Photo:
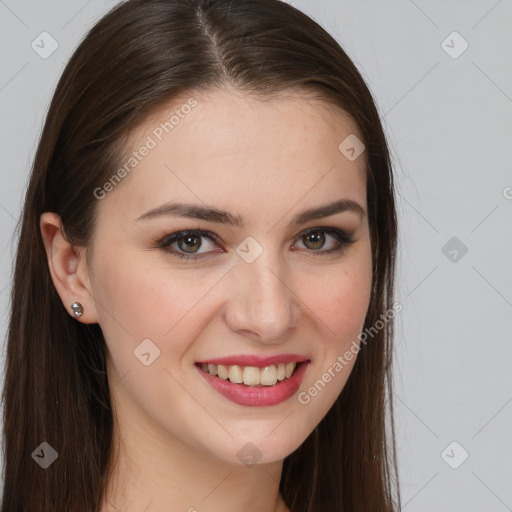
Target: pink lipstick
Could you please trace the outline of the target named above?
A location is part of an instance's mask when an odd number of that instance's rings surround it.
[[[296,393],[300,386],[310,361],[307,356],[292,354],[281,354],[276,356],[262,357],[249,355],[241,356],[234,356],[204,360],[196,363],[197,370],[200,374],[218,393],[237,404],[245,406],[268,406],[280,404]]]

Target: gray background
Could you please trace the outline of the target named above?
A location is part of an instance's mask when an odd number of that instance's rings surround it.
[[[397,298],[405,308],[397,317],[396,408],[400,477],[404,509],[408,512],[495,512],[512,510],[512,371],[512,265],[512,143],[512,73],[510,67],[512,0],[454,1],[399,0],[381,1],[330,0],[298,0],[290,2],[316,19],[340,42],[368,81],[384,121],[394,157],[401,233]],[[0,85],[1,125],[0,254],[0,329],[3,341],[6,332],[12,259],[14,251],[13,234],[41,126],[55,86],[67,60],[87,29],[117,2],[94,0],[56,0],[52,1],[0,0],[2,59]],[[56,51],[44,60],[30,45],[45,30],[59,43]]]

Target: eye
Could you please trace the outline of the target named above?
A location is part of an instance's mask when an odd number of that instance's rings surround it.
[[[201,254],[214,251],[219,252],[215,248],[216,242],[220,240],[216,235],[210,232],[199,230],[181,231],[167,236],[158,242],[158,246],[178,257],[186,259],[196,259],[200,258],[195,254]],[[207,239],[210,243],[204,243],[202,239]],[[202,247],[205,251],[199,251]]]
[[[314,253],[323,254],[327,254],[340,251],[346,246],[354,242],[354,241],[351,235],[340,229],[334,228],[316,227],[309,230],[302,235],[299,241],[303,243],[307,249]],[[330,244],[331,247],[327,249],[322,249],[329,240],[329,238],[335,242]]]

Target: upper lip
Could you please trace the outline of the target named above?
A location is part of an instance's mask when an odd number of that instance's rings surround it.
[[[221,364],[227,366],[239,365],[240,366],[247,366],[264,368],[264,367],[281,363],[285,363],[294,362],[299,363],[309,361],[309,356],[298,354],[279,354],[272,356],[264,357],[253,355],[244,355],[221,357],[198,361],[197,364]]]

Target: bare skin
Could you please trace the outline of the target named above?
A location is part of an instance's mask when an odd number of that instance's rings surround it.
[[[335,374],[332,365],[351,346],[363,327],[371,292],[371,249],[367,211],[364,155],[350,162],[337,147],[349,134],[360,134],[352,119],[327,104],[291,93],[266,102],[230,89],[186,95],[147,119],[131,136],[128,156],[152,136],[156,144],[126,177],[97,202],[98,215],[88,260],[84,248],[73,248],[62,235],[59,216],[49,211],[41,216],[41,230],[47,251],[52,279],[66,309],[76,300],[84,305],[84,315],[76,321],[100,324],[108,347],[108,374],[114,410],[116,458],[101,512],[215,512],[290,512],[278,491],[284,458],[298,448],[323,418],[344,387],[356,358]],[[269,406],[243,406],[224,398],[203,379],[195,363],[206,359],[245,355],[304,354],[310,361],[298,391],[284,402]],[[170,201],[225,210],[246,220],[242,228],[218,222],[165,215],[136,219]],[[299,224],[291,222],[297,214],[345,199],[360,204],[362,214],[348,209]],[[198,103],[159,141],[153,131],[192,96]],[[216,235],[216,239],[196,234],[187,242],[157,243],[169,234],[199,229]],[[235,250],[250,236],[263,251],[249,264]],[[245,465],[238,452],[249,443],[257,448],[258,460],[251,466]],[[152,362],[146,366],[134,353],[143,340],[151,340],[150,350]],[[329,370],[331,377],[321,391],[312,394],[307,391]],[[325,227],[350,233],[354,242],[343,244]],[[307,404],[298,400],[299,392],[311,397]],[[179,258],[176,253],[198,256],[196,260]],[[320,227],[313,236],[304,237],[306,230]]]

